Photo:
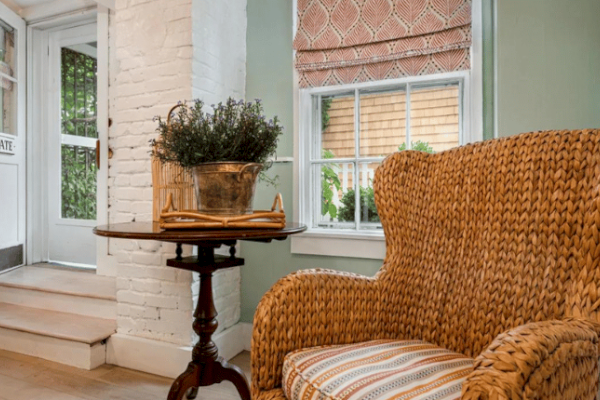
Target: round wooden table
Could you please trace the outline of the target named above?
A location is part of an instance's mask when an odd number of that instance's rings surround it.
[[[198,272],[200,276],[200,292],[192,326],[199,339],[192,352],[192,360],[185,371],[173,382],[167,400],[181,400],[187,391],[189,399],[196,398],[198,387],[211,385],[226,380],[232,382],[243,400],[251,400],[248,383],[240,368],[228,363],[219,356],[217,347],[211,338],[218,325],[212,290],[212,275],[216,270],[243,265],[244,260],[235,256],[235,245],[238,240],[269,242],[273,240],[285,240],[289,235],[306,231],[306,226],[295,223],[289,223],[282,229],[196,229],[162,230],[157,223],[145,222],[111,224],[97,227],[93,230],[96,235],[113,238],[173,242],[177,244],[176,258],[167,260],[167,266]],[[182,244],[195,245],[198,249],[198,256],[182,257]],[[215,255],[214,250],[222,245],[230,246],[230,256]]]

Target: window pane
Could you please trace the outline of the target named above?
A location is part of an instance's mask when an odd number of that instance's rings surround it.
[[[380,163],[359,163],[359,169],[360,205],[360,229],[370,230],[377,229],[381,229],[380,221],[375,204],[373,186],[373,180],[376,168],[378,167]],[[356,201],[353,199],[352,204]]]
[[[10,134],[16,135],[16,102],[17,84],[12,81],[5,78],[0,78],[0,132]]]
[[[15,77],[15,67],[14,63],[15,57],[15,35],[14,30],[4,23],[0,21],[0,72],[9,76]]]
[[[375,157],[386,156],[398,150],[399,146],[406,142],[406,94],[404,90],[399,91],[390,91],[374,93],[362,93],[360,99],[360,155],[363,157]]]
[[[459,88],[457,84],[443,86],[431,87],[411,88],[410,97],[410,133],[411,149],[433,152],[439,152],[459,145]]]
[[[79,45],[78,49],[87,53],[68,48],[61,48],[61,111],[62,133],[72,135],[97,138],[96,117],[97,100],[96,79],[97,62],[94,56],[95,48],[91,43],[84,45]]]
[[[353,158],[355,155],[355,141],[354,122],[355,118],[354,107],[354,94],[353,93],[330,96],[322,96],[320,102],[321,137],[317,141],[318,145],[316,150],[321,153],[313,154],[313,158]]]
[[[330,164],[317,164],[313,165],[313,173],[318,183],[318,194],[315,198],[314,208],[315,214],[315,226],[345,229],[354,229],[355,227],[353,211],[349,211],[344,202],[349,192],[353,192],[353,163],[332,163]]]
[[[95,159],[95,149],[84,147],[68,145],[63,144],[61,152],[62,157],[61,182],[61,212],[62,218],[96,220],[96,175],[97,169]]]

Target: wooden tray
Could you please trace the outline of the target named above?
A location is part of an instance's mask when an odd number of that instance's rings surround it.
[[[257,210],[250,214],[235,216],[219,216],[203,214],[196,211],[179,211],[171,210],[173,207],[172,193],[169,193],[165,206],[160,214],[159,225],[162,229],[180,229],[203,228],[221,229],[226,228],[260,228],[281,229],[285,227],[286,223],[281,193],[278,193],[275,197],[271,211],[265,210]]]

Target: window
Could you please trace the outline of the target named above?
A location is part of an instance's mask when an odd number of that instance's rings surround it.
[[[373,182],[375,171],[384,158],[394,152],[409,149],[433,153],[449,149],[471,140],[463,122],[468,115],[468,71],[356,84],[305,89],[300,91],[300,128],[299,132],[300,160],[299,170],[300,220],[308,226],[308,236],[361,240],[368,239],[383,241],[383,233],[374,201]],[[293,242],[292,251],[303,253]]]
[[[304,2],[294,1],[295,94],[297,101],[295,109],[295,156],[298,163],[294,170],[295,188],[294,219],[308,226],[308,231],[291,238],[291,253],[382,259],[385,254],[383,231],[374,202],[373,181],[376,169],[387,156],[396,151],[409,149],[436,152],[483,139],[482,19],[481,0],[459,0],[451,7],[441,8],[436,3],[406,0],[404,6],[421,10],[407,17],[391,0],[381,1],[377,20],[372,18],[372,1],[360,0],[352,3],[353,21],[338,19],[341,1],[311,0]],[[402,29],[389,28],[389,22],[402,21]],[[359,39],[354,26],[362,29]]]

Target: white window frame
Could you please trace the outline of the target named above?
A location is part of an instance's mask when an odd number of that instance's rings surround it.
[[[294,160],[294,220],[307,225],[308,229],[304,233],[291,236],[291,252],[295,254],[303,254],[374,259],[383,259],[385,255],[385,240],[383,232],[339,230],[327,228],[312,228],[312,217],[310,209],[311,191],[307,181],[310,180],[310,147],[312,116],[313,110],[311,97],[315,94],[331,94],[347,92],[354,89],[371,89],[410,84],[432,83],[459,79],[462,83],[462,114],[459,141],[460,145],[483,140],[482,32],[482,0],[472,0],[472,30],[471,69],[466,71],[411,77],[364,83],[303,89],[298,86],[298,73],[294,68]],[[294,37],[297,23],[297,2],[294,0],[293,15],[293,31]]]

